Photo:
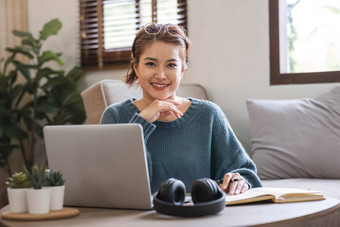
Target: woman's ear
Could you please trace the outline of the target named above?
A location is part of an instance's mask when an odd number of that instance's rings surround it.
[[[139,72],[138,71],[138,64],[133,64],[133,66],[136,76],[138,77]]]
[[[187,68],[187,63],[185,62],[183,62],[183,65],[181,70],[182,76],[183,78],[184,73],[188,67]]]

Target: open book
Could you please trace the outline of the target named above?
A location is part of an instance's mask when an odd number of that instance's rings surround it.
[[[261,201],[265,201],[267,200],[276,203],[280,203],[299,202],[304,201],[321,200],[325,199],[321,191],[307,190],[302,189],[286,188],[279,188],[263,187],[258,188],[254,188],[249,190],[242,194],[236,195],[232,195],[226,194],[226,205],[232,205],[248,203],[256,202]]]

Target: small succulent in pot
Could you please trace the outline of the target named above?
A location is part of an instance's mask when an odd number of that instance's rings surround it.
[[[33,188],[27,191],[27,196],[28,212],[31,214],[45,214],[49,213],[50,209],[50,199],[51,195],[50,190],[42,187],[45,183],[46,171],[45,173],[46,167],[44,166],[39,166],[36,164],[31,168],[30,172],[26,167],[25,171],[31,184]]]
[[[36,164],[33,166],[32,167],[30,172],[26,167],[25,170],[25,171],[29,180],[31,184],[34,189],[42,189],[42,187],[45,183],[46,171],[45,173],[46,167],[44,166],[39,166]]]
[[[47,173],[45,177],[44,185],[47,186],[52,186],[50,187],[56,186],[60,186],[64,185],[65,181],[62,176],[62,173],[58,171],[52,171],[46,170]]]
[[[51,197],[50,210],[59,210],[63,209],[64,198],[65,188],[65,184],[64,186],[65,181],[62,176],[61,172],[58,171],[46,170],[45,184],[44,185],[49,188],[51,189]]]
[[[24,213],[28,211],[26,195],[26,190],[31,187],[31,185],[26,174],[22,172],[18,172],[13,174],[6,183],[8,187],[7,190],[9,203],[10,211],[14,213]]]
[[[26,174],[22,172],[17,172],[19,173],[14,173],[9,179],[6,183],[6,185],[10,188],[30,188],[31,186],[31,184]]]

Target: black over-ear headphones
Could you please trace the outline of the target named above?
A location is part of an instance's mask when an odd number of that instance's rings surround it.
[[[217,213],[223,210],[225,206],[225,196],[224,192],[220,189],[216,182],[211,179],[207,178],[199,179],[193,182],[191,189],[191,195],[194,205],[187,205],[183,206],[184,201],[186,192],[184,183],[182,181],[172,178],[160,184],[158,191],[153,201],[154,205],[154,209],[159,213],[168,215],[186,217],[195,217],[213,214]]]

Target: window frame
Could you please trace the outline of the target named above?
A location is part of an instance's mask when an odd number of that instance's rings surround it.
[[[270,40],[270,85],[298,84],[323,83],[331,83],[340,82],[340,71],[313,72],[303,73],[280,73],[280,37],[279,30],[280,32],[279,23],[279,0],[269,0],[269,18]]]
[[[93,50],[91,54],[89,49],[82,48],[87,45],[86,42],[92,41],[88,37],[81,35],[81,40],[80,44],[81,52],[80,54],[81,58],[81,64],[84,69],[88,71],[110,69],[127,68],[129,64],[131,57],[131,47],[125,48],[105,49],[104,28],[104,17],[103,13],[104,7],[104,2],[109,0],[80,0],[80,30],[82,34],[87,29],[83,29],[83,27],[90,26],[92,25],[92,29],[96,29],[97,31],[97,53]],[[184,23],[179,23],[179,25],[184,27],[187,31],[187,0],[177,0],[178,8],[185,9],[177,14],[184,17],[184,22],[181,20]],[[90,24],[84,22],[87,17],[86,12],[83,8],[90,8],[96,10],[97,18],[97,23]],[[137,17],[136,27],[137,31],[141,25],[139,20],[140,16],[140,0],[135,0],[136,4],[136,19]],[[153,10],[152,22],[157,22],[157,0],[152,0],[152,12]],[[98,58],[95,60],[90,60],[95,58],[92,56],[96,56]],[[96,7],[94,5],[96,1]],[[94,24],[97,27],[93,27]]]

